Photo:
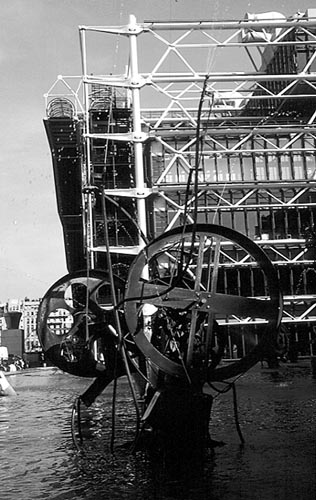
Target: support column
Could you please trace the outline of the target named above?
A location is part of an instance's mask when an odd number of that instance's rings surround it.
[[[133,128],[134,144],[135,166],[135,173],[136,189],[138,194],[143,194],[145,186],[144,177],[143,152],[143,145],[141,141],[142,136],[141,121],[140,95],[138,65],[137,44],[137,25],[135,16],[131,15],[130,18],[129,30],[130,58],[130,77],[132,85],[132,106]],[[146,207],[144,198],[137,198],[138,223],[141,230],[146,237],[147,234]],[[139,241],[140,245],[144,246],[144,241],[140,236]]]

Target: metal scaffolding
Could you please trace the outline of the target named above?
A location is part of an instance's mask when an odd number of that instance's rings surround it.
[[[80,26],[80,34],[83,76],[73,85],[74,77],[59,77],[46,96],[47,107],[62,98],[59,86],[64,87],[64,94],[73,106],[72,120],[81,125],[80,148],[83,193],[82,198],[83,232],[87,250],[86,258],[92,268],[103,266],[107,248],[104,242],[104,222],[98,193],[105,197],[110,231],[110,250],[116,258],[114,265],[128,264],[146,241],[183,222],[184,213],[190,223],[196,204],[198,221],[223,225],[244,233],[266,251],[278,270],[284,295],[284,322],[298,339],[302,331],[307,329],[310,341],[316,320],[315,268],[316,252],[316,160],[316,8],[287,19],[274,13],[247,15],[243,20],[229,21],[161,22],[151,21],[139,23],[131,15],[128,25],[114,27]],[[125,60],[120,61],[123,71],[116,75],[114,68],[105,66],[100,74],[94,66],[96,57],[89,55],[87,39],[92,34],[96,47],[95,37],[127,39]],[[224,275],[235,269],[237,287],[248,271],[249,293],[254,292],[255,278],[250,260],[240,252],[226,251],[223,245],[221,265]],[[197,139],[201,143],[198,170],[198,192],[185,196],[189,174],[194,167]],[[198,110],[204,84],[207,88],[199,117]],[[235,318],[236,324],[248,326],[248,319]],[[199,119],[201,128],[199,139],[196,134]],[[48,115],[48,123],[54,119]]]

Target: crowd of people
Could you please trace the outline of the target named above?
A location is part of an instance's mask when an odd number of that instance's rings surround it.
[[[23,358],[17,355],[12,355],[10,354],[7,359],[0,359],[0,370],[4,371],[5,372],[12,372],[20,370],[27,368],[27,364],[23,359]]]

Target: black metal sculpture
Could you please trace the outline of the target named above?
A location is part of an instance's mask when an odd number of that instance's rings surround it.
[[[124,375],[128,375],[137,411],[137,434],[133,449],[139,447],[146,429],[151,429],[151,439],[161,446],[179,450],[185,447],[202,449],[211,443],[208,431],[212,403],[212,399],[204,387],[218,381],[229,381],[245,372],[265,356],[269,356],[276,347],[282,307],[282,303],[276,271],[264,251],[248,238],[232,229],[215,225],[196,224],[171,230],[144,247],[132,263],[126,283],[113,274],[102,271],[79,272],[63,277],[48,290],[41,303],[38,316],[38,330],[43,349],[48,359],[61,369],[75,375],[96,378],[74,406],[74,412],[78,412],[80,403],[90,406],[109,383]],[[237,253],[241,269],[244,262],[256,272],[257,279],[265,283],[266,296],[249,296],[247,288],[223,285],[223,269],[231,264],[235,270]],[[223,362],[228,340],[226,325],[230,320],[237,336],[246,331],[238,326],[246,319],[249,324],[246,355],[229,363]]]

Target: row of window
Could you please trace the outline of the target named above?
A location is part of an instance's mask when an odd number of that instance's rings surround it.
[[[202,183],[250,181],[271,181],[294,180],[316,180],[316,164],[314,154],[308,153],[303,153],[299,154],[293,153],[283,154],[261,153],[259,152],[255,154],[207,154],[202,154],[199,165],[199,182]],[[154,177],[153,182],[160,180],[160,184],[172,184],[176,183],[184,184],[188,181],[189,163],[191,166],[191,156],[184,156],[178,157],[172,164],[173,156],[165,153],[164,157],[152,157],[152,166]]]

